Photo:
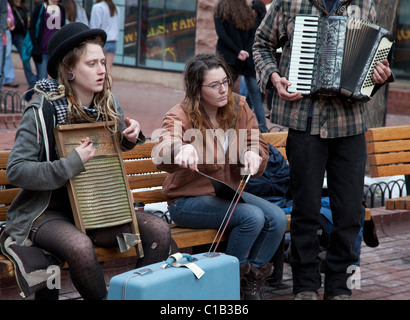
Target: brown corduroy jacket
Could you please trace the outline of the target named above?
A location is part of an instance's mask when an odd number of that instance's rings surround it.
[[[258,128],[253,111],[249,107],[244,97],[235,94],[235,107],[237,111],[235,128],[224,131],[213,130],[210,124],[206,123],[207,132],[205,136],[193,128],[187,116],[187,105],[183,102],[175,106],[165,115],[159,142],[153,151],[154,161],[159,169],[166,171],[170,173],[164,181],[162,192],[167,198],[168,203],[180,197],[206,195],[216,195],[210,180],[193,170],[180,167],[174,163],[174,158],[178,153],[182,145],[189,143],[193,145],[198,153],[199,159],[198,170],[229,185],[235,189],[239,186],[243,164],[243,156],[246,151],[253,150],[262,158],[258,173],[253,176],[261,176],[266,166],[269,155],[269,146],[264,140]]]

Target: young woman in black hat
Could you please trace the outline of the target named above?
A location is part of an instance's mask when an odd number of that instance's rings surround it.
[[[9,159],[7,170],[7,177],[11,184],[21,187],[22,191],[10,207],[7,216],[6,232],[17,245],[24,246],[32,244],[51,253],[63,261],[68,262],[71,277],[76,288],[84,299],[102,299],[106,297],[107,291],[103,273],[95,255],[93,245],[109,247],[118,247],[115,235],[130,231],[129,225],[94,230],[85,234],[75,228],[65,182],[85,170],[84,164],[92,158],[95,150],[92,141],[88,138],[80,141],[78,146],[65,158],[59,158],[55,151],[54,137],[48,133],[55,125],[99,121],[114,121],[116,130],[119,134],[121,149],[128,150],[146,141],[137,121],[124,116],[123,111],[118,101],[111,92],[105,64],[106,60],[103,49],[106,38],[105,31],[98,29],[89,29],[85,24],[74,22],[63,27],[53,35],[48,46],[49,59],[47,69],[51,78],[36,82],[35,89],[39,94],[28,106],[23,115]],[[161,219],[149,214],[140,214],[138,220],[144,249],[145,257],[137,262],[137,267],[166,259],[170,245],[170,233],[168,224]],[[37,297],[45,293],[48,298],[51,292],[57,292],[46,288],[39,291]]]

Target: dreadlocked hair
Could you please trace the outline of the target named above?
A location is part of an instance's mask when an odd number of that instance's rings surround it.
[[[213,69],[223,68],[230,81],[228,92],[228,101],[226,106],[218,109],[217,114],[217,120],[222,129],[227,130],[233,127],[235,123],[236,116],[234,104],[234,99],[232,93],[232,88],[233,84],[232,77],[227,66],[222,57],[214,54],[197,54],[186,66],[184,75],[185,91],[185,95],[184,104],[188,106],[188,117],[193,127],[194,128],[200,130],[205,135],[206,129],[204,119],[205,121],[206,113],[201,104],[201,90],[205,75],[206,72]]]
[[[239,30],[244,31],[252,29],[254,27],[256,15],[255,11],[247,4],[247,0],[221,0],[215,8],[214,16],[224,21],[229,21],[231,18],[235,27]]]
[[[95,122],[100,119],[104,122],[106,127],[114,134],[119,129],[119,118],[111,90],[111,84],[107,73],[106,72],[102,91],[94,94],[93,103],[98,113],[97,119],[90,118],[81,107],[80,101],[75,91],[72,87],[70,81],[66,78],[69,71],[75,64],[86,48],[86,44],[90,43],[97,44],[103,47],[104,44],[100,38],[96,38],[85,41],[67,53],[58,66],[58,83],[64,86],[68,105],[68,115],[66,123],[77,123],[85,121],[90,122]],[[114,128],[107,125],[109,121],[114,121]]]

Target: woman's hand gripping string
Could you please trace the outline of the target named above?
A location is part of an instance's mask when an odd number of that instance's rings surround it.
[[[175,164],[177,164],[181,167],[184,168],[188,168],[192,170],[198,171],[198,167],[197,167],[199,159],[198,154],[194,147],[190,144],[186,144],[181,146],[179,153],[175,156]]]
[[[259,169],[262,159],[258,154],[253,151],[246,151],[244,155],[244,173],[247,175],[253,175],[257,173]]]

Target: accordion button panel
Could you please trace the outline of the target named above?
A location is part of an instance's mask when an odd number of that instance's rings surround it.
[[[310,94],[311,90],[313,70],[314,68],[315,54],[317,39],[319,21],[319,17],[315,16],[305,16],[301,15],[295,17],[295,24],[292,43],[290,64],[288,80],[292,83],[288,88],[289,93],[299,92],[302,94]]]
[[[370,97],[375,85],[375,83],[373,80],[373,75],[377,62],[381,62],[387,58],[393,43],[391,40],[386,37],[383,37],[380,42],[375,54],[372,62],[362,86],[361,90],[361,94],[365,95]]]

